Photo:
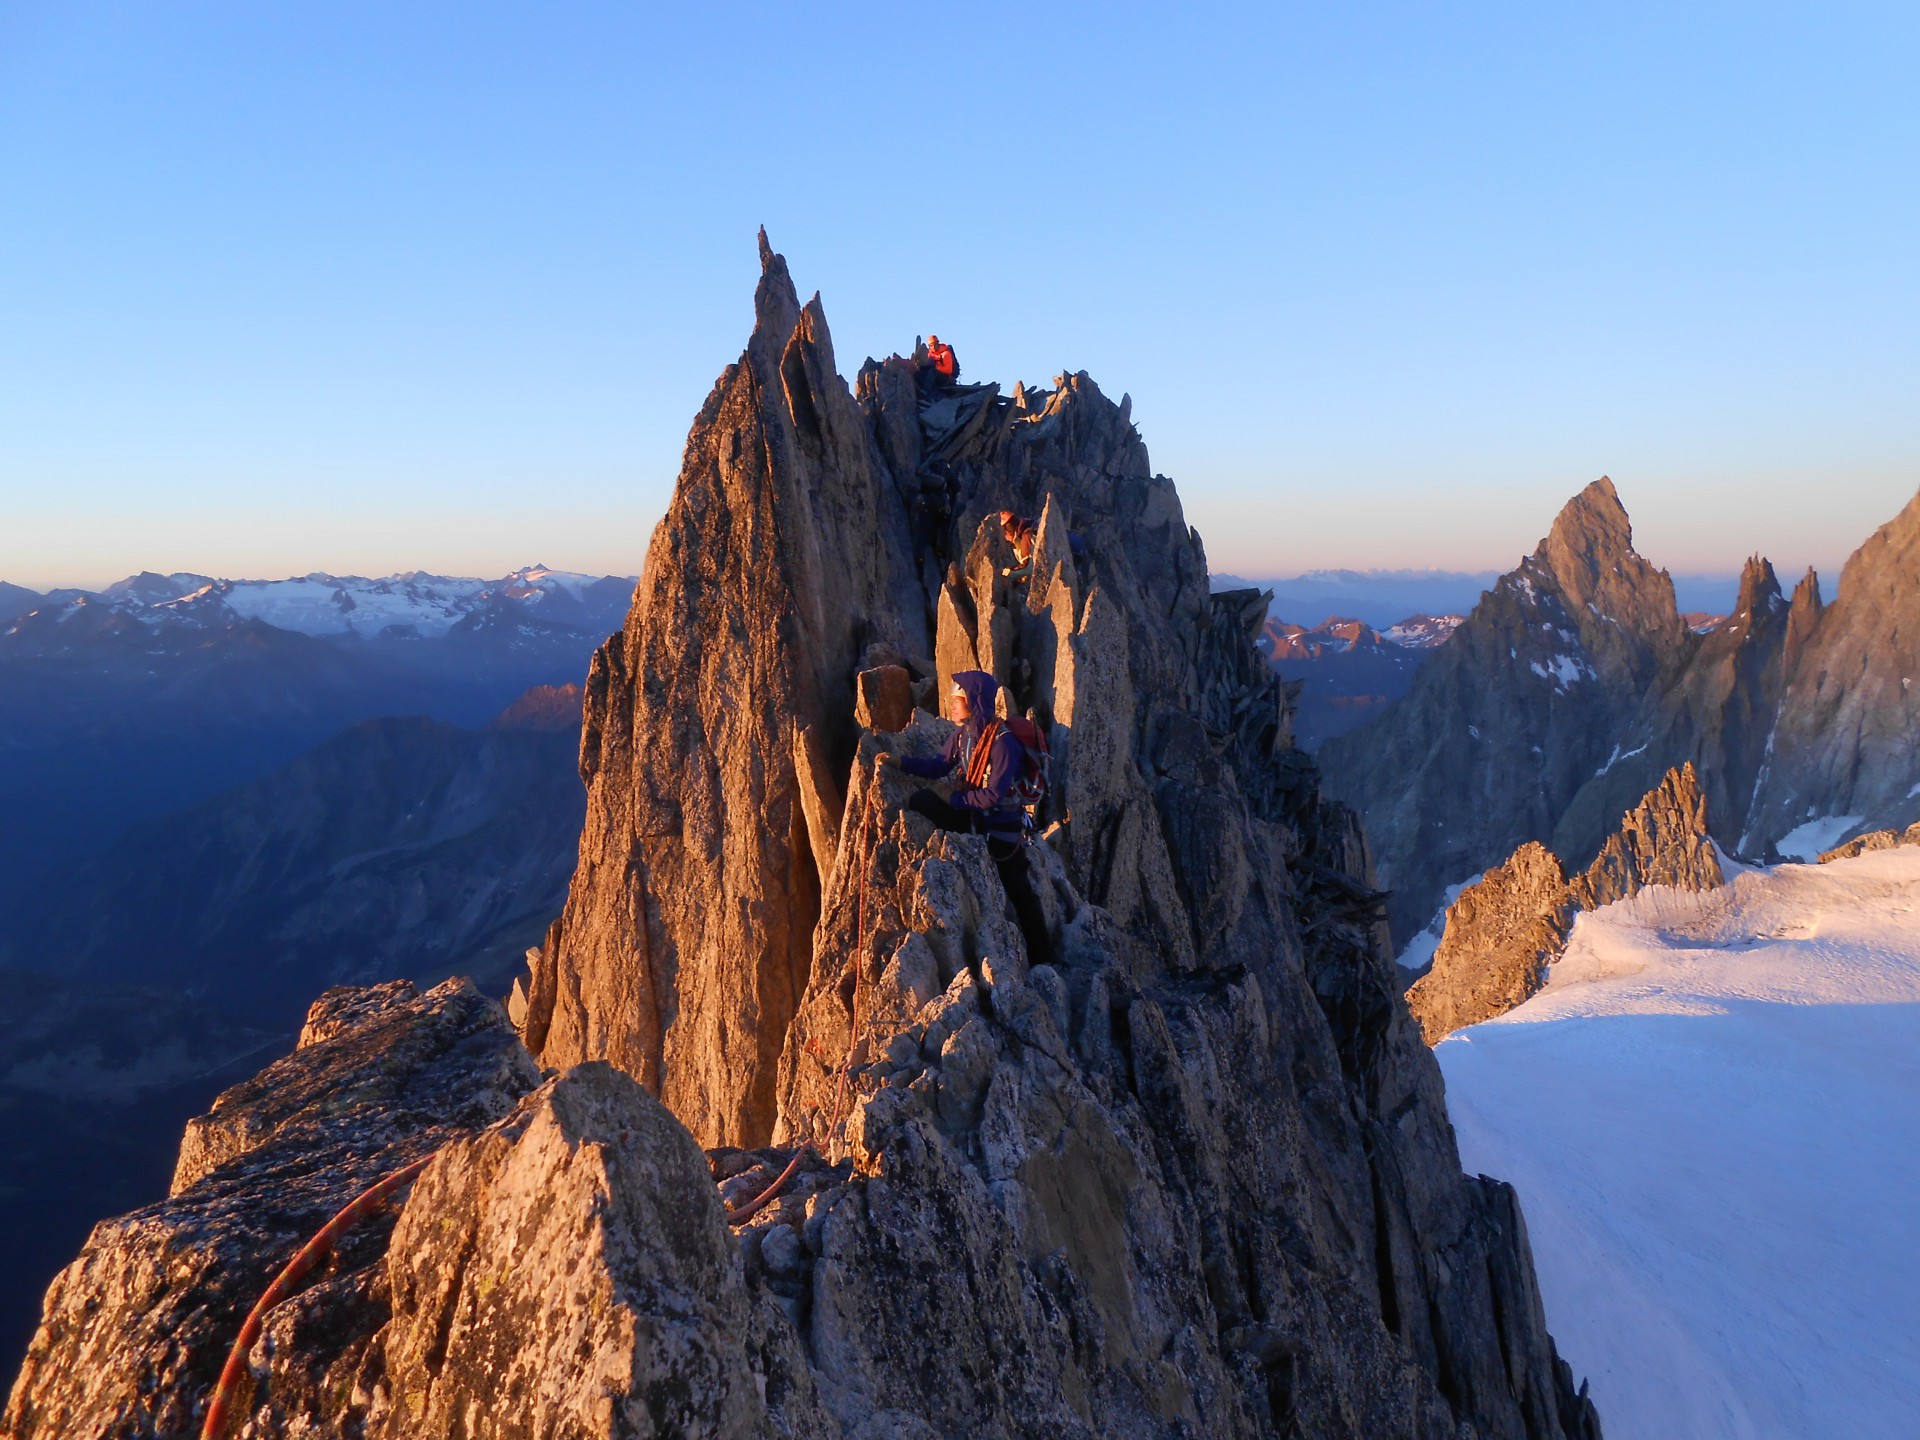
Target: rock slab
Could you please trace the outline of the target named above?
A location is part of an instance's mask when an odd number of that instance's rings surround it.
[[[1538,842],[1527,842],[1505,864],[1491,869],[1448,908],[1444,932],[1431,969],[1408,989],[1408,1004],[1430,1046],[1457,1030],[1514,1009],[1546,985],[1549,967],[1565,952],[1575,914],[1624,899],[1653,884],[1700,892],[1724,883],[1719,856],[1709,833],[1708,805],[1691,763],[1675,768],[1628,813],[1588,868],[1568,882],[1557,857]]]

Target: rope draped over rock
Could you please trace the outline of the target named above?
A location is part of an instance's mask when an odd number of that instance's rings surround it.
[[[259,1336],[268,1313],[291,1297],[295,1286],[330,1254],[337,1239],[357,1222],[384,1206],[398,1191],[412,1182],[438,1153],[437,1149],[378,1181],[353,1200],[308,1241],[281,1270],[249,1312],[209,1399],[200,1440],[221,1440],[234,1394],[246,1369],[246,1358]]]
[[[281,1270],[248,1313],[208,1401],[200,1440],[223,1440],[233,1399],[246,1371],[246,1357],[260,1336],[267,1314],[292,1296],[295,1288],[331,1253],[340,1236],[362,1219],[384,1206],[402,1189],[415,1180],[437,1153],[437,1149],[378,1181],[353,1200],[308,1241]],[[861,1039],[861,955],[865,948],[867,889],[866,848],[871,829],[872,802],[863,805],[860,834],[853,851],[862,866],[856,900],[856,943],[850,960],[854,973],[852,1025],[847,1051],[838,1073],[834,1111],[827,1132],[835,1153],[829,1158],[837,1164],[851,1068]],[[764,1191],[740,1207],[726,1212],[729,1225],[743,1224],[782,1192],[809,1153],[818,1149],[810,1139],[799,1146],[785,1169]]]

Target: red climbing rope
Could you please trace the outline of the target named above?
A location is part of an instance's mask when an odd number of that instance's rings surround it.
[[[856,906],[856,936],[852,959],[854,978],[851,1032],[847,1052],[839,1071],[833,1115],[827,1132],[835,1151],[829,1163],[838,1163],[838,1132],[843,1117],[850,1069],[859,1044],[861,1029],[860,995],[861,991],[861,960],[864,950],[868,866],[865,862],[865,844],[870,825],[871,807],[870,802],[863,807],[860,834],[854,852],[861,866]],[[741,1207],[726,1211],[730,1226],[742,1224],[780,1194],[796,1173],[807,1154],[817,1149],[812,1139],[801,1143],[786,1167],[771,1184]]]
[[[246,1357],[258,1338],[267,1314],[290,1296],[295,1286],[325,1258],[341,1234],[362,1218],[383,1206],[396,1192],[419,1175],[433,1157],[432,1153],[377,1181],[328,1222],[283,1268],[249,1312],[209,1400],[200,1440],[219,1440],[225,1430],[228,1411],[246,1366]]]

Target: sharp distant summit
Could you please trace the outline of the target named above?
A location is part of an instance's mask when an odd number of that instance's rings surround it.
[[[1319,753],[1330,789],[1362,812],[1402,938],[1426,924],[1446,890],[1536,840],[1577,866],[1589,862],[1620,817],[1677,765],[1695,765],[1715,839],[1731,854],[1808,858],[1852,832],[1920,819],[1920,706],[1910,682],[1920,671],[1920,497],[1872,537],[1846,564],[1835,604],[1823,606],[1818,578],[1810,571],[1786,599],[1770,564],[1757,555],[1746,564],[1733,614],[1697,634],[1677,612],[1671,580],[1633,550],[1630,521],[1610,480],[1602,477],[1566,504],[1537,550],[1501,579],[1418,674],[1405,698],[1359,728],[1330,740]]]

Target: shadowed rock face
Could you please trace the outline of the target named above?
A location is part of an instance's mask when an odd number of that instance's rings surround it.
[[[1430,971],[1408,989],[1408,1004],[1430,1046],[1458,1029],[1513,1010],[1545,986],[1550,965],[1565,952],[1576,911],[1597,909],[1655,884],[1696,891],[1719,887],[1724,878],[1709,832],[1708,806],[1691,763],[1672,770],[1625,815],[1590,866],[1568,883],[1553,852],[1531,841],[1461,894],[1447,911],[1445,930]]]
[[[1591,855],[1619,812],[1650,780],[1595,810],[1576,808],[1576,797],[1627,749],[1619,744],[1644,700],[1690,654],[1692,638],[1677,613],[1671,580],[1633,551],[1628,517],[1611,482],[1603,476],[1567,503],[1534,553],[1501,579],[1419,673],[1407,695],[1382,716],[1320,747],[1331,793],[1360,811],[1380,859],[1380,881],[1392,891],[1393,931],[1406,937],[1426,923],[1447,887],[1532,839],[1550,843],[1562,854]]]
[[[1797,591],[1794,604],[1808,613],[1796,623],[1786,659],[1784,693],[1769,738],[1769,752],[1745,821],[1747,847],[1762,850],[1811,817],[1860,814],[1871,824],[1905,826],[1920,816],[1920,695],[1911,683],[1920,676],[1920,495],[1874,534],[1846,562],[1833,603],[1821,609],[1816,585],[1805,603]]]
[[[1920,497],[1850,557],[1835,602],[1823,606],[1818,578],[1810,570],[1786,600],[1770,563],[1757,555],[1747,561],[1734,613],[1704,636],[1673,631],[1670,583],[1632,552],[1618,499],[1591,486],[1569,505],[1540,550],[1499,582],[1452,639],[1420,672],[1408,696],[1376,719],[1320,748],[1331,791],[1361,810],[1394,899],[1391,918],[1402,938],[1420,927],[1451,881],[1533,839],[1577,864],[1594,855],[1619,811],[1676,765],[1693,764],[1723,849],[1763,857],[1793,829],[1816,817],[1858,816],[1862,826],[1901,827],[1920,820],[1920,714],[1912,686],[1920,653]]]
[[[704,408],[627,628],[594,662],[581,749],[590,811],[568,908],[535,960],[524,1035],[558,1074],[480,1134],[463,1127],[421,1177],[377,1265],[306,1290],[257,1352],[252,1435],[775,1435],[879,1437],[1597,1437],[1599,1421],[1552,1348],[1512,1190],[1460,1172],[1435,1066],[1396,991],[1363,837],[1292,744],[1283,688],[1252,642],[1265,605],[1256,591],[1208,596],[1203,550],[1120,405],[1079,374],[1044,392],[967,386],[921,410],[904,362],[868,363],[851,394],[836,377],[819,304],[799,307],[782,261],[765,249],[753,340]],[[989,669],[1050,737],[1054,783],[1024,865],[1041,914],[1016,917],[983,838],[939,832],[904,807],[911,781],[876,755],[939,745],[946,723],[909,709],[895,667],[917,705],[953,669]],[[730,1240],[714,1182],[736,1201],[761,1190],[803,1137],[825,1151]],[[993,511],[1038,515],[1033,579],[1016,581]],[[353,1025],[362,1002],[336,998],[313,1032]]]
[[[15,956],[38,963],[56,955],[68,972],[96,981],[169,985],[210,996],[212,1007],[271,1031],[291,1034],[316,987],[445,975],[456,968],[488,984],[504,983],[564,897],[584,807],[570,758],[580,710],[555,689],[560,705],[573,713],[566,736],[521,704],[483,732],[466,731],[417,716],[373,720],[340,734],[281,771],[180,814],[136,828],[10,915]]]

